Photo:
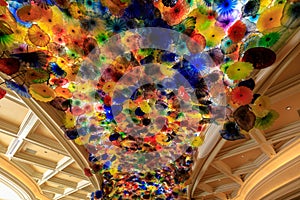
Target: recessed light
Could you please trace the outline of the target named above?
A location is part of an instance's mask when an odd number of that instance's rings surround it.
[[[292,109],[292,107],[291,106],[287,106],[285,109],[288,111]]]
[[[246,156],[242,155],[241,154],[241,158],[244,158]]]

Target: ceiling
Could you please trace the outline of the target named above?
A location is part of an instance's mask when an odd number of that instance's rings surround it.
[[[209,200],[218,199],[243,199],[240,195],[248,195],[252,190],[247,191],[247,186],[255,181],[255,174],[261,173],[268,174],[271,166],[275,161],[282,158],[300,139],[300,69],[299,65],[300,59],[300,34],[297,30],[294,36],[278,54],[277,62],[271,67],[253,75],[257,83],[257,93],[263,93],[271,98],[272,106],[280,115],[273,127],[263,132],[256,130],[250,132],[245,139],[234,141],[227,141],[220,138],[218,131],[220,127],[212,126],[207,134],[212,134],[215,138],[210,142],[206,141],[205,154],[200,147],[194,166],[189,187],[188,198]],[[32,180],[41,194],[47,199],[60,199],[64,200],[79,199],[88,199],[89,194],[99,188],[100,179],[96,176],[88,178],[83,174],[83,168],[89,166],[84,150],[65,138],[61,129],[61,117],[60,113],[31,99],[24,99],[9,91],[6,97],[0,101],[0,154],[1,162],[7,162],[7,166],[11,167],[10,174],[16,176],[21,173],[27,177],[28,181]],[[260,191],[263,199],[285,199],[300,198],[299,179],[291,179],[280,185]],[[275,166],[274,171],[281,169],[291,174],[290,161],[285,164]],[[276,198],[271,193],[277,194]]]
[[[48,199],[90,199],[86,197],[92,192],[96,190],[90,181],[84,174],[82,169],[69,152],[64,147],[47,127],[41,121],[34,113],[33,111],[26,107],[24,102],[11,92],[10,94],[5,98],[0,101],[0,139],[1,137],[0,146],[1,159],[2,158],[6,160],[16,167],[16,169],[30,176]],[[16,174],[15,170],[12,174]]]
[[[208,152],[197,160],[194,166],[193,174],[191,182],[189,186],[189,197],[193,199],[213,200],[216,199],[239,199],[243,200],[247,199],[245,195],[251,195],[246,193],[245,187],[250,184],[254,189],[255,185],[251,182],[257,173],[262,173],[267,174],[271,173],[269,169],[264,171],[263,168],[269,165],[281,156],[291,145],[300,141],[300,69],[299,65],[300,59],[300,36],[298,31],[295,36],[285,45],[290,47],[281,49],[278,55],[276,63],[268,69],[252,76],[256,79],[258,89],[256,93],[265,94],[271,98],[272,109],[276,110],[280,115],[272,127],[264,131],[252,130],[247,134],[245,139],[234,141],[226,141],[216,136],[215,146]],[[263,194],[258,198],[248,198],[251,199],[300,199],[300,190],[299,177],[295,180],[286,181],[282,186],[277,182],[268,185]],[[278,163],[276,169],[283,168],[288,175],[294,171],[288,169],[288,164],[281,166]],[[299,146],[295,151],[296,161],[300,163]],[[277,196],[271,195],[275,190],[278,186],[276,190],[282,192],[276,192]],[[284,194],[283,190],[290,190]],[[291,183],[296,181],[298,185]],[[269,175],[268,179],[274,178]],[[281,179],[286,178],[282,175]],[[209,131],[205,134],[211,134]]]

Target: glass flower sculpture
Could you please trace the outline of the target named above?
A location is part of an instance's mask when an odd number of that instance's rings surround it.
[[[205,139],[205,130],[211,123],[224,124],[220,136],[227,140],[234,140],[246,138],[243,134],[253,128],[266,129],[278,118],[278,114],[268,106],[268,100],[264,97],[254,93],[255,81],[250,77],[254,72],[272,65],[276,59],[276,52],[285,42],[288,35],[300,25],[299,9],[300,2],[291,0],[284,1],[234,0],[106,0],[38,0],[26,1],[9,0],[0,2],[0,74],[4,75],[6,88],[14,91],[24,97],[47,103],[65,113],[63,129],[67,138],[80,145],[84,145],[89,154],[90,169],[85,169],[85,175],[101,174],[103,180],[101,189],[92,193],[91,199],[180,199],[186,193],[193,162],[193,154]],[[6,90],[0,87],[0,99],[5,96]]]

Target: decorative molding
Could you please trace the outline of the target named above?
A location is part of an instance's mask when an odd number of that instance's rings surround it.
[[[300,177],[300,173],[298,171],[300,167],[300,155],[294,152],[299,152],[300,146],[300,138],[281,151],[273,158],[266,162],[259,168],[253,173],[252,173],[242,186],[237,195],[234,199],[237,200],[245,200],[260,199],[269,194],[275,190],[288,183]]]
[[[34,180],[21,170],[13,164],[6,159],[1,156],[0,157],[0,164],[1,162],[0,168],[1,168],[8,173],[11,174],[12,177],[15,177],[15,180],[17,180],[21,182],[30,191],[34,195],[36,199],[43,200],[50,200],[45,196],[44,196],[41,190],[38,185],[34,182]],[[24,187],[23,188],[24,190]]]
[[[264,200],[276,200],[283,199],[285,200],[292,199],[294,194],[296,194],[295,198],[300,196],[300,186],[299,188],[300,182],[300,178],[293,181],[279,188],[275,191],[274,191],[268,195],[264,197]]]
[[[21,182],[18,179],[7,172],[0,168],[0,182],[4,184],[9,188],[15,192],[19,197],[21,199],[36,199],[33,193]]]

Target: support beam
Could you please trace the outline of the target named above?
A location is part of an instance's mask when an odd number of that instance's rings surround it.
[[[234,181],[239,184],[242,185],[243,183],[242,179],[237,175],[232,174],[232,171],[230,167],[225,163],[222,161],[219,160],[215,161],[211,164],[213,167],[221,172],[226,175],[226,176]]]
[[[19,160],[19,161],[35,165],[48,169],[52,169],[56,167],[56,163],[53,162],[42,158],[34,157],[34,156],[23,153],[18,152],[18,154],[17,152],[13,158],[12,156],[12,160]]]
[[[24,140],[27,136],[38,124],[38,118],[35,114],[30,111],[26,114],[24,121],[23,121],[17,134],[17,138],[13,139],[8,148],[7,153],[6,151],[6,155],[10,160],[14,155],[17,151],[18,151],[22,144]]]
[[[42,179],[38,182],[38,185],[41,185],[50,179],[60,172],[62,170],[74,162],[75,161],[71,158],[66,156],[60,160],[55,168],[56,169],[51,169],[45,172]],[[76,188],[76,185],[75,186]]]
[[[265,137],[263,132],[261,130],[254,128],[253,129],[249,131],[249,135],[258,143],[261,150],[270,158],[274,157],[276,154],[276,153],[271,143],[268,142]]]
[[[249,162],[251,163],[248,163],[237,168],[233,169],[232,168],[232,173],[235,175],[246,174],[251,173],[256,170],[258,166],[253,162],[254,163]]]

